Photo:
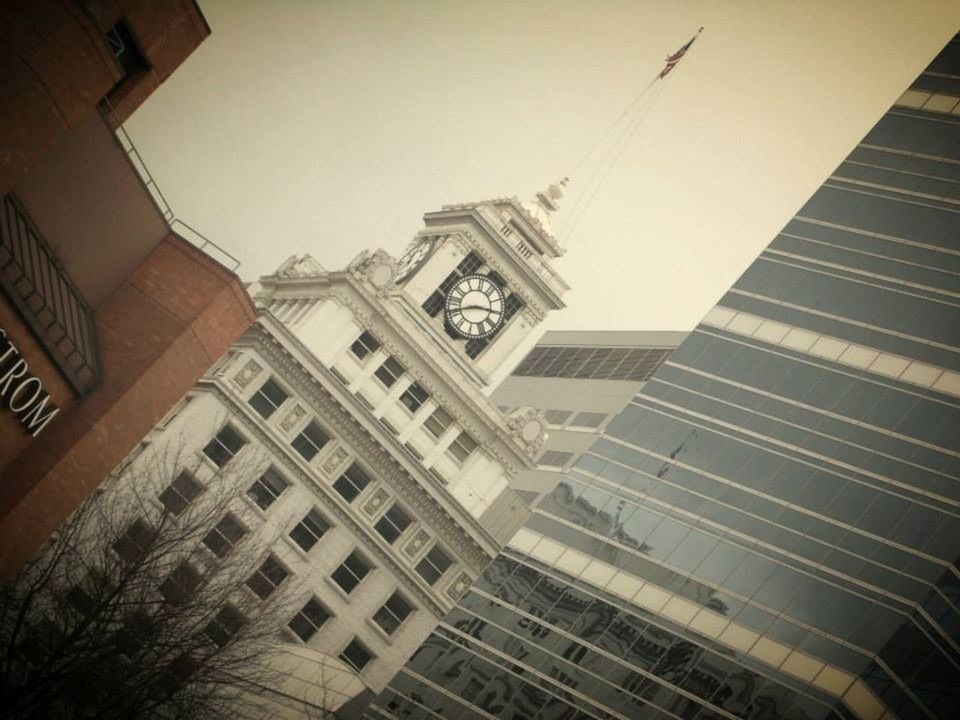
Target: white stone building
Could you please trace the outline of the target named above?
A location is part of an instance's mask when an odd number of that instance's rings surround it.
[[[251,288],[262,316],[149,439],[152,443],[175,437],[202,461],[195,482],[201,485],[223,465],[245,458],[255,477],[233,519],[249,537],[242,551],[264,555],[263,576],[278,586],[297,587],[304,609],[289,621],[289,682],[282,695],[316,705],[338,707],[353,695],[358,706],[369,692],[379,692],[528,516],[528,509],[509,485],[518,471],[531,467],[545,440],[544,414],[527,407],[503,416],[485,394],[492,375],[551,310],[560,309],[567,286],[549,264],[563,252],[550,233],[548,217],[562,191],[555,185],[531,204],[508,199],[452,206],[425,215],[425,226],[399,261],[380,250],[362,253],[342,271],[327,271],[308,255],[291,258]]]

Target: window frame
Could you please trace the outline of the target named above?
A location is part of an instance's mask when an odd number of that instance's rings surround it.
[[[302,552],[307,553],[311,551],[320,541],[332,527],[323,515],[315,508],[311,508],[291,530],[286,534],[291,540]],[[294,535],[302,526],[306,534],[313,540],[308,547],[304,547]],[[307,524],[308,520],[322,526],[318,535],[314,529]]]
[[[332,435],[327,432],[315,418],[311,418],[294,437],[289,444],[305,462],[309,463],[313,461],[322,450],[332,439]],[[325,438],[319,446],[307,431],[313,429]],[[308,457],[304,450],[314,450]]]
[[[374,529],[381,538],[390,545],[394,545],[397,541],[414,523],[414,519],[411,513],[407,512],[399,502],[393,502],[374,524]],[[389,517],[394,510],[405,518],[406,522],[402,527],[398,526],[394,518]],[[387,522],[394,533],[397,533],[390,539],[381,529],[381,524]]]
[[[479,444],[467,431],[462,430],[446,448],[446,453],[453,458],[458,465],[462,467],[479,446]],[[473,444],[473,447],[468,450],[462,458],[453,451],[453,447],[462,448],[466,447],[459,441],[464,437],[468,438]]]
[[[248,444],[248,440],[233,424],[228,422],[221,427],[202,449],[202,453],[205,458],[214,464],[217,468],[222,469],[237,457]],[[221,435],[226,432],[231,433],[239,440],[239,444],[236,450],[232,450],[221,438]],[[228,456],[222,463],[208,452],[215,444],[220,450]]]
[[[414,380],[399,396],[398,401],[411,415],[416,413],[431,397],[430,393],[418,382]]]
[[[388,355],[383,361],[373,372],[373,376],[388,390],[393,387],[400,378],[406,373],[406,368],[392,355]],[[394,375],[394,368],[387,366],[391,364],[396,366],[400,372]],[[383,376],[391,378],[388,383]]]
[[[454,419],[452,415],[442,407],[438,406],[434,410],[423,422],[422,425],[430,435],[436,439],[440,439],[445,432],[455,423]],[[442,426],[438,434],[430,424],[438,413],[444,415],[449,420],[446,424]],[[436,421],[436,425],[440,425],[440,421]]]
[[[348,596],[352,594],[373,571],[375,569],[374,565],[363,556],[358,548],[354,548],[328,576],[332,583],[343,593]],[[336,577],[341,570],[345,570],[349,577],[353,578],[355,582],[349,589],[345,588]],[[352,567],[348,566],[349,561],[355,561],[363,566],[364,572],[359,576]]]
[[[225,648],[250,620],[232,603],[227,602],[214,616],[207,624],[202,632],[208,641],[220,649]],[[223,640],[222,644],[215,636],[219,633]]]
[[[187,509],[205,490],[205,486],[197,480],[193,473],[184,468],[178,474],[170,484],[158,495],[158,499],[168,513],[175,517],[180,517]],[[185,481],[190,488],[187,494],[193,493],[189,498],[185,495],[182,488],[176,486],[181,480]],[[170,504],[182,504],[178,509],[174,509]]]
[[[244,585],[258,598],[262,601],[268,600],[276,591],[282,585],[292,576],[292,572],[280,559],[275,553],[270,551],[254,572],[244,581]],[[284,575],[278,582],[274,583],[273,580],[264,570],[268,563],[274,563],[276,568],[282,571]],[[258,584],[261,588],[269,585],[269,589],[262,596],[257,588]],[[268,568],[271,570],[275,568]]]
[[[218,521],[215,526],[206,533],[201,540],[202,545],[212,554],[219,559],[225,558],[241,541],[248,534],[249,530],[235,513],[228,511]],[[225,523],[232,523],[234,527],[239,533],[234,541],[229,537],[221,527]],[[209,543],[208,539],[215,536],[218,538],[217,543],[223,543],[219,547],[225,548],[222,553],[214,546]]]
[[[247,489],[245,494],[248,499],[256,505],[261,511],[265,512],[284,494],[291,484],[282,473],[270,464]],[[283,487],[275,495],[275,489],[263,480],[269,475],[271,475],[284,484]],[[264,506],[259,500],[254,491],[257,487],[262,488],[262,496],[270,496],[269,500]]]
[[[398,590],[394,590],[390,595],[371,617],[371,621],[386,635],[390,637],[394,636],[400,629],[403,625],[416,610],[415,606],[402,595]],[[391,608],[387,606],[395,599],[408,608],[402,618]],[[391,628],[387,627],[379,619],[384,612],[397,623]]]
[[[311,596],[286,624],[286,626],[300,642],[305,643],[309,642],[319,631],[334,615],[316,596]],[[314,619],[307,615],[305,611],[312,604],[316,605],[325,616],[319,624],[315,624]],[[302,617],[304,621],[311,629],[307,637],[303,637],[293,626],[294,622]]]
[[[414,569],[418,575],[429,585],[434,588],[455,563],[455,561],[447,551],[445,551],[439,543],[435,543],[420,559]],[[441,570],[431,557],[434,552],[438,553],[446,559],[447,563],[446,567]],[[438,573],[435,579],[431,581],[423,571],[421,571],[421,566],[427,562],[432,570]]]
[[[359,362],[364,363],[383,346],[380,342],[369,330],[363,330],[359,336],[350,344],[349,351]],[[374,346],[372,347],[365,341],[364,336],[368,336]],[[356,349],[357,345],[365,351],[362,355],[357,353]]]
[[[343,500],[349,504],[351,504],[374,482],[374,478],[357,462],[353,462],[342,472],[332,484],[332,487]],[[365,480],[362,485],[358,486],[352,477],[347,474],[356,469]],[[341,490],[341,481],[344,480],[344,485],[349,487],[356,491],[350,498]]]
[[[355,635],[344,647],[338,655],[337,658],[344,662],[358,673],[362,672],[376,657],[368,647]],[[359,666],[347,656],[348,651],[351,647],[355,647],[366,656],[365,660]]]
[[[267,420],[273,416],[286,401],[290,399],[291,395],[271,374],[248,398],[247,403],[257,414],[262,419]],[[279,403],[275,403],[274,399],[264,392],[264,388],[271,385],[283,396]],[[254,402],[261,398],[271,409],[265,413]]]

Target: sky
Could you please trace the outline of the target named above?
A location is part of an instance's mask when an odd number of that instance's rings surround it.
[[[273,271],[287,256],[308,252],[329,269],[341,268],[362,249],[380,247],[397,256],[421,227],[422,214],[448,204],[511,196],[527,199],[565,175],[571,180],[553,225],[567,252],[554,266],[573,288],[564,298],[568,306],[545,321],[548,329],[690,330],[960,27],[960,2],[907,0],[705,1],[581,0],[326,0],[199,0],[213,33],[130,120],[127,129],[177,216],[237,257],[245,281]],[[702,27],[704,32],[669,77],[639,101],[637,130],[618,144],[619,128],[583,166],[578,164],[663,66],[663,60]]]

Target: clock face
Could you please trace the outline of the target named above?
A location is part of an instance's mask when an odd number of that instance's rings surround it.
[[[410,249],[397,263],[397,283],[402,282],[414,273],[432,253],[435,243],[434,239],[425,239]]]
[[[486,276],[477,274],[464,276],[446,294],[446,317],[450,324],[461,337],[472,339],[487,337],[500,328],[504,320],[504,296],[500,287]]]

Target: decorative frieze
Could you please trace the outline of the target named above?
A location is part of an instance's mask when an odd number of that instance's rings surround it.
[[[456,603],[468,590],[472,583],[472,579],[466,572],[461,572],[453,582],[446,588],[446,593],[450,600]]]
[[[389,493],[381,487],[376,489],[363,506],[362,509],[365,514],[370,517],[375,516],[378,512],[390,498]]]
[[[290,433],[306,416],[306,411],[301,405],[297,404],[289,411],[279,425],[280,429],[286,433]]]
[[[233,381],[236,386],[242,390],[246,388],[252,380],[262,372],[263,368],[256,360],[251,358],[244,365],[233,377]]]
[[[403,549],[404,554],[413,559],[422,551],[431,538],[428,532],[421,528],[415,534],[406,544]]]
[[[339,468],[349,456],[349,452],[341,445],[337,445],[322,464],[322,469],[325,474],[331,477],[338,473]]]

